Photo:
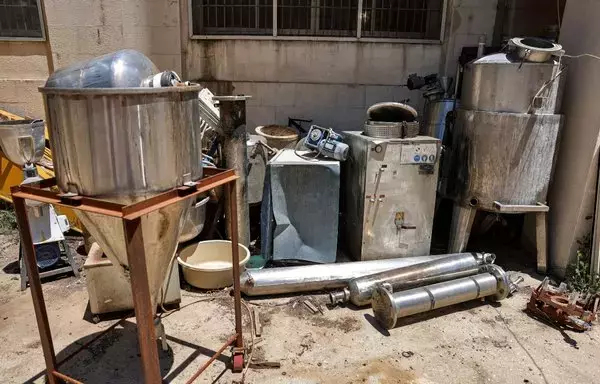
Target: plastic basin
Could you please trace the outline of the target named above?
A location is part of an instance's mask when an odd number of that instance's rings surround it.
[[[231,241],[223,240],[211,240],[196,243],[188,246],[181,250],[177,260],[182,267],[183,272],[186,282],[195,287],[203,289],[217,289],[227,287],[233,285]],[[250,257],[250,252],[246,246],[238,244],[239,249],[240,269],[240,274],[246,268],[244,268]]]

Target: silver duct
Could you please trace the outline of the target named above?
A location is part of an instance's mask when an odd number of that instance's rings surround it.
[[[412,265],[442,258],[448,255],[432,255],[428,256],[408,257],[401,258],[376,260],[358,262],[352,262],[276,268],[256,270],[246,270],[241,276],[241,289],[244,294],[254,296],[315,291],[327,289],[335,289],[345,287],[351,279],[383,271]]]
[[[372,294],[378,286],[382,284],[392,292],[455,279],[479,273],[482,265],[490,264],[495,261],[495,255],[487,253],[459,253],[447,255],[443,258],[418,264],[385,271],[353,279],[349,282],[348,287],[340,291],[330,293],[330,299],[332,304],[344,303],[349,301],[356,306],[365,306],[371,303]]]
[[[413,289],[392,293],[382,286],[378,287],[373,294],[372,305],[375,318],[386,330],[394,327],[398,318],[428,311],[467,301],[490,296],[495,302],[503,299],[516,290],[516,283],[512,283],[504,270],[496,265],[488,265],[488,272],[472,276]]]

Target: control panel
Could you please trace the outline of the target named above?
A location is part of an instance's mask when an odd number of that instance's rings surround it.
[[[412,144],[402,145],[401,154],[401,158],[400,160],[401,164],[435,164],[437,161],[437,145],[434,143],[424,143],[422,144]]]

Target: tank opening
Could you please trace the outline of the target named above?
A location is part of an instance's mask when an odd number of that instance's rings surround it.
[[[544,39],[531,37],[529,37],[521,40],[521,44],[529,46],[533,48],[549,49],[554,47],[553,43]]]
[[[469,201],[469,205],[473,207],[477,206],[478,204],[478,199],[474,197],[472,197]]]

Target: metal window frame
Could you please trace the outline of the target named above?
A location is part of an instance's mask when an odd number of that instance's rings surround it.
[[[235,27],[231,28],[227,27],[211,27],[214,29],[220,30],[225,32],[229,29],[236,30],[236,29],[241,33],[245,33],[241,30],[256,31],[261,31],[257,35],[250,32],[246,35],[241,36],[270,36],[270,32],[268,28],[257,28],[259,27],[251,28]],[[189,37],[197,36],[193,34],[194,27],[193,22],[193,0],[188,0],[188,21]],[[260,6],[261,8],[260,0],[255,0],[255,25],[258,25],[260,18],[259,19]],[[217,37],[222,36],[234,36],[235,34],[232,35],[227,33],[223,33],[223,35],[218,34],[204,35],[197,35],[199,36],[213,36]],[[203,20],[203,9],[204,1],[200,0],[202,4],[200,8],[201,12],[200,19]],[[222,4],[224,8],[227,4]],[[274,13],[277,8],[273,8]]]
[[[38,12],[38,16],[40,21],[40,26],[42,37],[18,37],[2,36],[0,30],[0,42],[3,41],[46,41],[46,28],[41,6],[41,0],[35,0],[37,5]],[[190,0],[190,5],[192,1]]]
[[[343,42],[385,43],[414,44],[442,44],[445,37],[445,27],[449,0],[442,0],[442,13],[439,39],[395,38],[362,37],[362,19],[363,0],[358,0],[357,15],[357,25],[356,36],[313,36],[303,35],[299,36],[279,35],[277,25],[277,0],[273,0],[273,31],[272,35],[197,35],[193,34],[193,13],[192,0],[188,0],[188,8],[189,38],[192,40],[244,40],[285,41],[320,41]]]

